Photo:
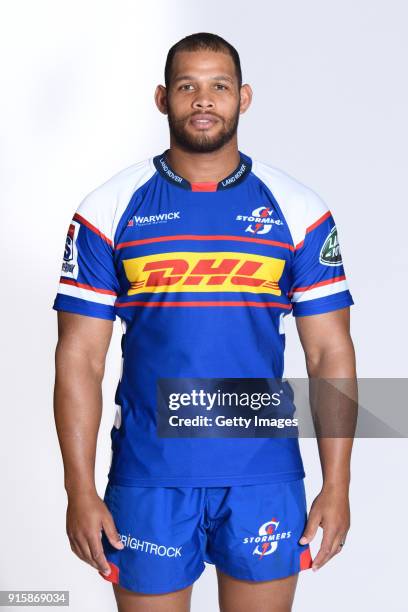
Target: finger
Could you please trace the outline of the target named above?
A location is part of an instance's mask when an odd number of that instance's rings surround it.
[[[85,535],[78,535],[76,539],[78,545],[80,549],[83,556],[83,560],[90,565],[96,569],[100,569],[96,561],[94,561],[93,557],[89,543],[89,540],[91,540],[91,536],[89,536]],[[107,569],[110,574],[110,567],[104,567],[105,572]]]
[[[76,534],[72,539],[72,543],[74,551],[80,559],[89,564],[90,552],[86,540],[81,534]]]
[[[334,554],[339,546],[341,540],[341,536],[338,531],[333,531],[329,532],[326,527],[323,537],[320,548],[312,564],[312,569],[315,570],[320,569]]]
[[[106,559],[101,542],[100,538],[96,538],[92,537],[88,541],[91,557],[94,567],[105,575],[109,575],[111,571],[110,567]]]
[[[111,545],[120,550],[124,548],[124,544],[122,543],[120,535],[117,530],[113,519],[111,514],[109,513],[102,519],[102,527],[105,534]]]
[[[314,538],[316,534],[321,521],[321,517],[320,513],[315,512],[311,511],[309,515],[307,523],[303,533],[300,539],[299,538],[299,543],[303,545],[311,542]]]
[[[74,553],[77,556],[83,561],[85,561],[85,559],[74,537],[70,537],[69,542],[70,540],[70,545],[71,549]]]
[[[343,534],[342,536],[338,538],[338,539],[335,543],[335,547],[337,547],[334,553],[335,554],[337,554],[342,551],[343,547],[345,543],[346,538],[346,534]]]

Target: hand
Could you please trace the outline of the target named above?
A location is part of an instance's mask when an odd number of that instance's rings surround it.
[[[66,528],[72,551],[81,559],[107,576],[112,572],[104,554],[101,539],[101,530],[103,530],[110,543],[119,550],[124,548],[117,531],[111,514],[103,501],[96,493],[79,493],[74,496],[69,496],[68,502]]]
[[[335,555],[339,553],[342,549],[341,543],[345,542],[346,535],[350,527],[350,513],[348,493],[348,489],[342,486],[330,485],[331,486],[324,485],[321,491],[312,503],[306,527],[302,536],[299,541],[300,544],[306,544],[312,542],[320,525],[323,529],[323,536],[320,548],[312,564],[312,569],[315,571],[319,569]]]

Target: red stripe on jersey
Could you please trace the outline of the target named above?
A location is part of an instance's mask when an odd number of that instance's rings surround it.
[[[164,236],[149,238],[138,240],[120,243],[115,248],[119,249],[131,246],[136,246],[149,243],[170,241],[179,240],[215,240],[234,241],[251,242],[281,247],[293,251],[294,249],[293,245],[277,241],[258,238],[245,237],[241,236],[219,235],[178,235],[174,236]]]
[[[113,245],[111,240],[106,236],[97,228],[88,221],[83,217],[77,213],[76,212],[73,218],[73,219],[81,223],[81,224],[85,226],[99,236],[108,244],[112,247]]]
[[[328,211],[324,214],[311,225],[306,228],[305,236],[310,232],[317,227],[322,223],[328,218],[331,216],[331,211]],[[301,242],[296,245],[295,250],[296,250],[300,249],[303,245],[304,241],[304,238]]]
[[[218,183],[216,182],[198,182],[194,183],[191,183],[191,187],[193,192],[215,192],[217,189]]]
[[[97,293],[106,294],[110,295],[117,296],[117,293],[111,290],[100,288],[95,287],[88,284],[82,283],[77,282],[77,281],[61,277],[60,280],[61,283],[74,286],[85,289],[93,291]]]
[[[267,307],[276,307],[291,310],[292,306],[289,304],[284,304],[277,302],[269,302],[265,303],[253,301],[226,301],[222,302],[214,301],[182,301],[178,302],[170,301],[130,301],[132,302],[115,303],[115,307],[141,306],[154,307],[162,306],[167,307],[178,307],[191,306],[195,307],[206,306],[244,306]]]
[[[346,279],[346,275],[342,275],[340,276],[331,278],[331,279],[326,280],[307,286],[301,287],[297,287],[292,290],[288,292],[288,296],[292,296],[294,292],[306,291],[316,287],[327,285],[331,284],[332,283],[341,281]]]

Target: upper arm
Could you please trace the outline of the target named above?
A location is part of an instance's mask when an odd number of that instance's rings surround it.
[[[85,316],[68,312],[58,311],[58,347],[61,353],[69,354],[75,358],[84,358],[97,367],[103,366],[109,346],[113,330],[113,321],[106,319],[95,317]]]
[[[296,323],[299,336],[305,355],[307,372],[309,376],[320,378],[353,378],[356,374],[356,361],[353,343],[350,334],[350,306],[316,315],[296,317]]]
[[[344,350],[344,348],[350,341],[350,306],[344,308],[320,314],[309,316],[299,316],[295,318],[300,341],[308,359],[318,358],[322,354],[329,351]]]
[[[115,267],[112,229],[112,211],[104,199],[104,190],[98,189],[87,196],[81,203],[74,215],[68,229],[66,239],[59,284],[53,307],[56,311],[62,311],[114,321],[116,316],[114,306],[119,290],[119,283]]]
[[[294,315],[301,343],[309,365],[318,362],[324,354],[342,353],[347,361],[352,355],[352,344],[350,336],[350,306],[354,304],[347,281],[340,248],[338,228],[331,212],[324,201],[313,190],[307,190],[304,210],[303,229],[298,229],[292,268],[292,278],[289,296],[292,302]]]
[[[114,260],[113,238],[110,231],[112,215],[111,210],[104,199],[104,191],[99,189],[88,195],[81,203],[74,215],[68,229],[63,257],[61,274],[53,308],[58,311],[58,333],[57,362],[66,364],[68,359],[72,369],[73,363],[92,364],[99,370],[103,368],[113,329],[113,322],[116,318],[114,304],[120,288]]]
[[[307,190],[305,196],[305,205],[297,220],[296,228],[294,253],[291,270],[291,285],[289,294],[293,307],[293,316],[298,317],[321,314],[345,308],[354,304],[347,281],[340,248],[339,233],[333,215],[322,198],[311,190]]]

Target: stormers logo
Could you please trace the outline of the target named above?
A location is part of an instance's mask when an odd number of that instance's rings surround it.
[[[329,234],[326,239],[320,252],[319,262],[324,265],[333,266],[337,266],[342,264],[342,260],[338,238],[336,225],[334,226]]]
[[[128,295],[149,292],[238,292],[267,293],[277,295],[281,295],[279,284],[286,260],[258,255],[233,252],[171,252],[134,258],[123,261],[125,272],[130,284]]]
[[[273,218],[274,209],[270,206],[263,205],[253,210],[251,215],[237,215],[236,220],[241,221],[250,221],[251,223],[246,227],[245,232],[249,232],[253,234],[264,234],[269,233],[273,225],[283,225],[283,222],[279,219]]]
[[[243,542],[244,544],[253,543],[257,544],[252,554],[258,555],[260,559],[275,552],[278,547],[279,541],[284,539],[288,539],[292,536],[290,531],[284,532],[278,532],[279,521],[275,518],[271,519],[260,526],[258,536],[244,537]]]

